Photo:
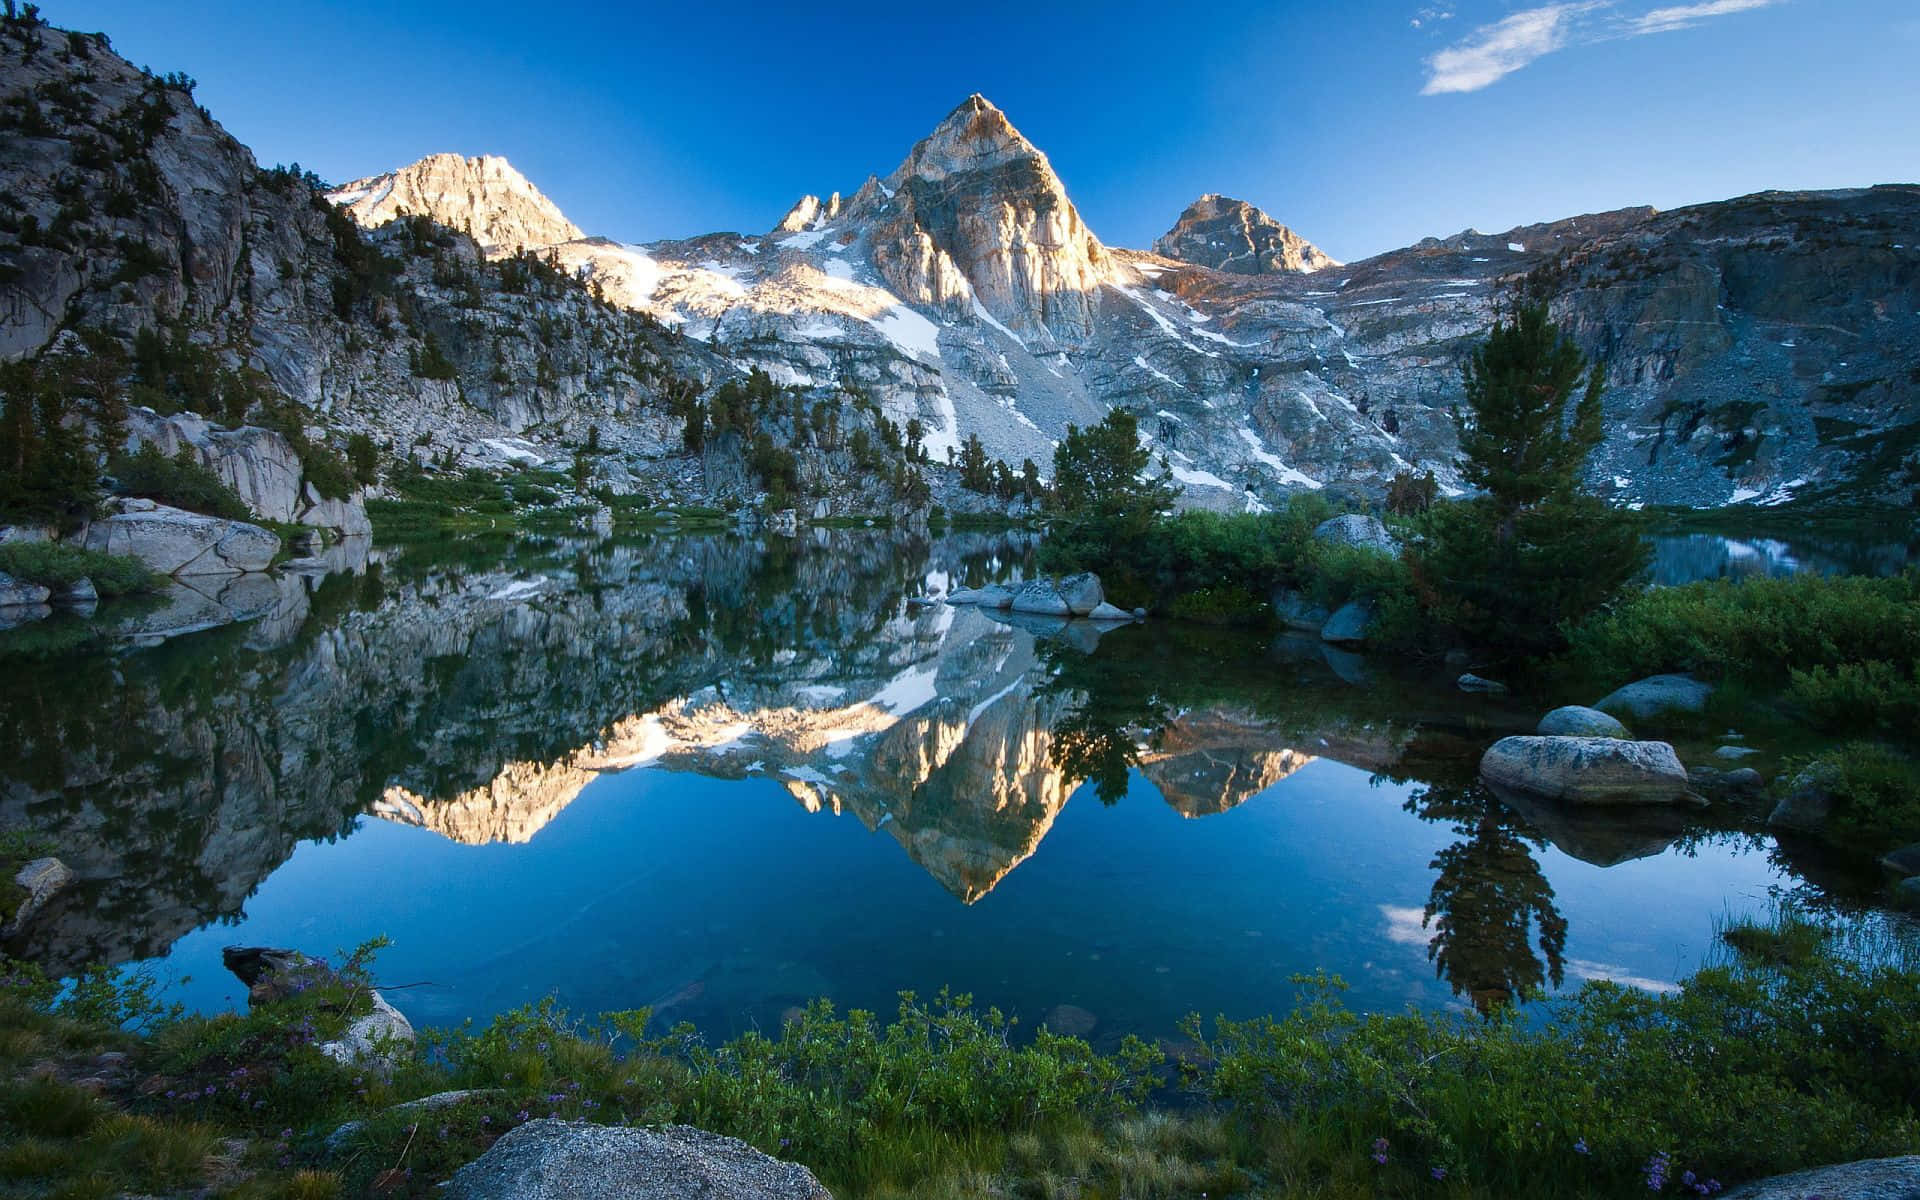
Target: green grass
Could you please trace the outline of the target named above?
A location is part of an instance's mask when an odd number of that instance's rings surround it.
[[[246,1197],[435,1196],[437,1184],[519,1122],[548,1115],[610,1123],[684,1122],[737,1137],[808,1166],[842,1199],[956,1197],[1583,1197],[1649,1194],[1643,1172],[1656,1154],[1666,1156],[1675,1193],[1683,1171],[1729,1183],[1804,1166],[1909,1151],[1920,1134],[1920,1086],[1907,1068],[1920,1048],[1920,955],[1886,927],[1866,936],[1785,910],[1723,929],[1726,954],[1663,996],[1600,982],[1532,1010],[1542,1016],[1350,1012],[1333,981],[1309,981],[1308,1000],[1282,1019],[1189,1021],[1178,1067],[1137,1041],[1103,1053],[1078,1040],[1023,1030],[959,997],[905,998],[891,1020],[816,1002],[782,1028],[711,1045],[689,1026],[654,1030],[644,1009],[580,1021],[547,1002],[504,1014],[486,1026],[431,1034],[388,1074],[335,1064],[313,1048],[365,995],[365,954],[278,1006],[208,1017],[159,1013],[146,986],[100,974],[65,1000],[16,963],[0,989],[0,1196],[220,1193]],[[97,1098],[68,1080],[105,1048],[132,1052],[127,1085]],[[454,1087],[475,1089],[469,1100],[423,1115],[393,1105]],[[366,1124],[335,1152],[325,1136],[349,1118]],[[144,1037],[118,1031],[129,1017],[149,1023]]]
[[[100,597],[107,598],[157,590],[166,580],[131,556],[112,555],[61,542],[11,542],[0,545],[0,572],[54,589],[64,588],[84,578],[91,580]]]

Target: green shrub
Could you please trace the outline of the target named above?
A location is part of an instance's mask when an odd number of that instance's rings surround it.
[[[235,520],[251,520],[252,514],[240,497],[214,472],[200,463],[185,445],[171,458],[162,453],[156,443],[146,442],[133,454],[115,454],[108,467],[122,495],[145,498],[182,509]]]
[[[0,572],[50,588],[65,588],[84,578],[90,580],[101,597],[107,598],[157,590],[165,580],[135,557],[108,554],[61,542],[13,542],[0,545]]]
[[[1920,762],[1882,744],[1854,740],[1827,751],[1782,773],[1783,786],[1791,787],[1794,780],[1805,773],[1819,778],[1835,802],[1826,833],[1833,841],[1877,850],[1920,839]]]
[[[1573,660],[1593,675],[1624,680],[1665,671],[1687,671],[1768,688],[1785,687],[1822,727],[1845,730],[1877,729],[1904,738],[1915,738],[1920,685],[1920,571],[1893,578],[1798,576],[1780,579],[1720,580],[1648,590],[1571,631]]]
[[[1231,585],[1219,587],[1204,587],[1176,595],[1167,608],[1168,615],[1178,619],[1217,625],[1259,625],[1271,619],[1270,604],[1243,587]]]

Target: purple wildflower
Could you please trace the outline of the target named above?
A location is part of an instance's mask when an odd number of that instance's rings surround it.
[[[1436,1166],[1431,1169],[1431,1177],[1436,1181],[1444,1181],[1447,1175],[1446,1167]]]
[[[1389,1142],[1385,1137],[1375,1138],[1372,1147],[1372,1157],[1376,1164],[1385,1165],[1388,1160],[1388,1154]]]
[[[1670,1163],[1668,1155],[1663,1151],[1658,1151],[1651,1156],[1644,1167],[1648,1190],[1656,1192],[1664,1190],[1668,1177]]]
[[[1582,1155],[1586,1155],[1590,1154],[1589,1148],[1583,1138],[1576,1141],[1573,1148],[1575,1152]]]

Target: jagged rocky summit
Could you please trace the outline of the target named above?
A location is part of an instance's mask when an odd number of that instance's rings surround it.
[[[0,184],[21,206],[0,247],[0,354],[39,357],[62,328],[167,329],[302,408],[325,441],[366,434],[387,458],[457,466],[566,465],[596,429],[595,486],[682,499],[755,498],[738,439],[689,453],[682,437],[682,400],[759,370],[805,406],[861,401],[900,426],[916,420],[936,465],[972,436],[1002,462],[1046,464],[1066,430],[1126,407],[1197,506],[1259,511],[1304,488],[1379,492],[1397,472],[1429,470],[1454,493],[1459,369],[1508,295],[1551,295],[1555,316],[1607,371],[1607,433],[1590,481],[1617,503],[1773,503],[1797,496],[1908,499],[1920,461],[1920,187],[1760,195],[1665,213],[1632,208],[1486,235],[1470,231],[1341,265],[1249,203],[1204,195],[1148,253],[1108,245],[1094,234],[1046,156],[983,96],[969,96],[889,170],[848,191],[805,196],[770,229],[631,245],[587,235],[502,158],[439,155],[323,193],[295,172],[264,171],[179,86],[139,72],[87,34],[78,43],[14,24],[14,41],[42,37],[44,52],[0,54],[0,92],[44,118],[0,147]],[[835,491],[838,511],[887,502],[856,472],[788,421],[770,431],[799,455],[803,485]],[[531,250],[540,270],[501,264]]]

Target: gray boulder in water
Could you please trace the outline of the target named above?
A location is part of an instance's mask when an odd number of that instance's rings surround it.
[[[1541,735],[1630,739],[1632,734],[1618,719],[1597,709],[1580,706],[1564,706],[1547,713],[1538,724],[1536,732]]]
[[[1079,616],[1088,616],[1105,601],[1102,585],[1097,575],[1089,572],[1082,572],[1062,578],[1057,585],[1058,592],[1066,602],[1072,615]]]
[[[1698,802],[1689,788],[1688,774],[1669,743],[1583,737],[1545,736],[1516,736],[1503,738],[1486,752],[1479,767],[1482,777],[1492,785],[1571,804],[1620,805]]]
[[[41,605],[48,600],[50,593],[48,588],[13,577],[0,572],[0,607],[20,607]]]
[[[1594,708],[1610,713],[1644,719],[1672,712],[1695,713],[1703,711],[1714,687],[1687,674],[1665,674],[1651,677],[1623,686],[1594,704]]]
[[[1010,608],[1015,612],[1062,616],[1070,615],[1072,611],[1067,601],[1051,581],[1044,579],[1033,579],[1021,583],[1013,590]]]
[[[447,1200],[829,1200],[832,1196],[805,1167],[777,1160],[738,1140],[679,1125],[655,1128],[617,1127],[543,1119],[530,1122],[502,1136],[483,1156],[457,1171],[446,1189]]]
[[[1920,1154],[1821,1167],[1753,1182],[1723,1193],[1722,1200],[1920,1200]]]
[[[1323,641],[1338,644],[1354,644],[1364,642],[1369,634],[1372,621],[1372,613],[1369,607],[1361,602],[1349,602],[1333,613],[1319,631]]]

